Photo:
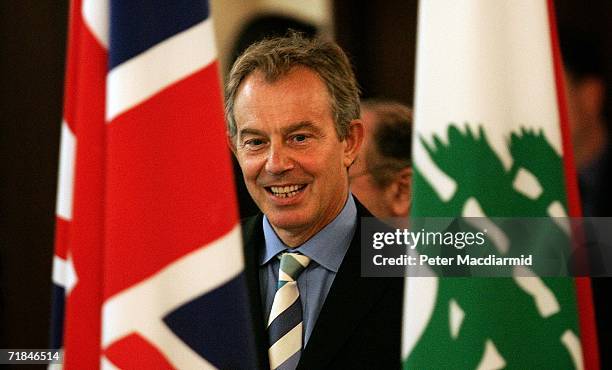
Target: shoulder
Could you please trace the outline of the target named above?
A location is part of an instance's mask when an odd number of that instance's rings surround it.
[[[263,228],[262,224],[263,220],[263,214],[259,213],[257,215],[248,217],[241,220],[241,225],[242,237],[245,244],[254,242],[263,237]]]
[[[355,204],[357,211],[357,217],[374,217],[369,210],[368,211],[365,207],[354,194],[352,194]]]
[[[367,219],[366,223],[370,226],[368,228],[372,230],[387,231],[392,231],[392,227],[385,223],[381,220],[372,215],[370,211],[356,198],[354,194],[353,195],[357,211],[357,220],[358,226],[362,226],[363,219],[365,218]]]

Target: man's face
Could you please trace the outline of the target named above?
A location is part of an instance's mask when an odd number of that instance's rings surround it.
[[[287,75],[272,83],[266,82],[262,74],[256,71],[247,76],[238,89],[234,103],[234,115],[237,127],[237,136],[229,140],[240,164],[249,193],[283,240],[283,235],[291,235],[291,240],[288,244],[301,244],[329,223],[341,211],[348,194],[348,179],[347,170],[354,158],[361,142],[361,122],[352,121],[349,137],[341,141],[336,132],[330,106],[330,98],[325,85],[316,73],[305,67],[295,67]],[[358,134],[355,138],[356,125]]]

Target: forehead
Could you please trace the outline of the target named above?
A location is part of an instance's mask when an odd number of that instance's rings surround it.
[[[235,98],[234,113],[238,127],[249,125],[259,122],[278,123],[284,122],[289,123],[302,121],[323,120],[331,119],[330,97],[325,84],[318,74],[308,67],[295,67],[275,81],[267,81],[263,73],[259,71],[255,71],[247,76],[239,87]]]

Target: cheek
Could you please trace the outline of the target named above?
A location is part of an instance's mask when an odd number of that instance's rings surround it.
[[[245,180],[254,180],[258,175],[263,165],[263,161],[261,158],[250,156],[248,157],[244,156],[239,159],[239,163],[244,176]]]
[[[299,166],[301,170],[314,176],[323,178],[334,177],[338,177],[338,169],[341,167],[342,159],[335,154],[329,153],[320,153],[313,153],[308,155],[304,155],[299,161]],[[329,179],[325,180],[329,182]]]

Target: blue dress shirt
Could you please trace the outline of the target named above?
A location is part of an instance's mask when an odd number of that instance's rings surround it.
[[[278,279],[280,261],[276,256],[285,251],[299,252],[311,259],[310,263],[297,279],[297,283],[300,294],[303,316],[304,337],[303,344],[307,343],[330,288],[352,240],[357,224],[357,212],[355,202],[350,192],[342,210],[335,219],[302,245],[293,249],[286,246],[276,234],[266,217],[263,218],[263,226],[265,241],[265,247],[260,256],[260,264],[259,273],[262,301],[265,316],[266,324],[272,307]]]

